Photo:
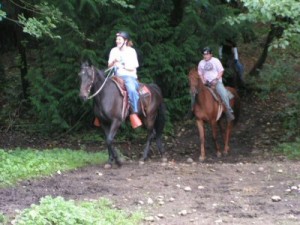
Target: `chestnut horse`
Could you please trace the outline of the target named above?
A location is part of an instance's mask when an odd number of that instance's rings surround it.
[[[93,66],[91,66],[87,63],[82,63],[79,75],[81,79],[80,98],[85,101],[93,97],[94,103],[94,113],[96,117],[100,119],[102,129],[104,130],[109,157],[108,162],[105,166],[105,168],[110,168],[114,160],[119,167],[122,164],[116,151],[113,145],[113,141],[118,130],[127,117],[129,112],[128,107],[124,107],[124,97],[117,85],[109,76],[105,76],[105,71],[100,70]],[[140,103],[142,100],[144,108],[138,107],[140,108],[139,115],[148,132],[147,141],[144,150],[142,160],[146,160],[148,156],[150,145],[152,140],[155,139],[159,151],[162,157],[164,151],[162,141],[162,134],[165,123],[165,109],[163,99],[160,88],[155,84],[148,84],[150,85],[145,85],[150,92],[150,94],[145,96],[140,96]]]
[[[193,105],[193,111],[196,118],[196,122],[200,137],[200,155],[199,160],[204,161],[206,157],[205,146],[205,123],[209,123],[211,125],[214,144],[216,149],[217,157],[221,157],[222,154],[217,139],[218,125],[222,128],[221,120],[226,120],[225,110],[226,110],[224,105],[215,99],[209,88],[204,85],[200,78],[198,74],[197,68],[194,68],[189,71],[189,80],[191,92],[195,94],[195,101]],[[229,144],[231,134],[233,126],[237,121],[239,116],[240,108],[240,99],[235,89],[230,87],[226,87],[234,97],[230,101],[231,106],[234,111],[235,119],[232,121],[226,121],[226,125],[225,130],[221,129],[223,134],[224,144],[224,149],[223,154],[227,155],[230,149]]]

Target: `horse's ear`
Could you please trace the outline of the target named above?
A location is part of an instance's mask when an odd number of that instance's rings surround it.
[[[90,60],[86,59],[84,60],[82,60],[81,63],[82,66],[89,67],[92,65]]]

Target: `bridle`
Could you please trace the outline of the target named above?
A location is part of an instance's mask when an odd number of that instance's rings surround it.
[[[87,98],[90,99],[91,99],[100,93],[100,92],[104,87],[104,86],[106,83],[108,79],[109,78],[114,75],[113,70],[114,72],[114,67],[111,67],[107,69],[103,72],[106,73],[108,72],[108,74],[105,79],[104,81],[98,90],[92,95]],[[92,67],[92,81],[90,85],[89,89],[90,91],[93,83],[94,83],[95,77],[95,69],[93,65]],[[86,68],[89,66],[84,67]]]

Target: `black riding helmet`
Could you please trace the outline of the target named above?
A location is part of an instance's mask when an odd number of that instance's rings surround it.
[[[202,51],[202,54],[212,54],[212,49],[209,47],[204,47]]]
[[[116,36],[120,36],[124,38],[125,39],[129,40],[130,38],[129,34],[127,32],[123,31],[119,31],[116,35]]]

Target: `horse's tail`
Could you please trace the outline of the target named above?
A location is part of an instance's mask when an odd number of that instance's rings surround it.
[[[155,121],[154,126],[156,133],[156,137],[158,137],[162,136],[166,121],[166,108],[164,102],[162,102],[159,107],[158,109],[158,113]]]

